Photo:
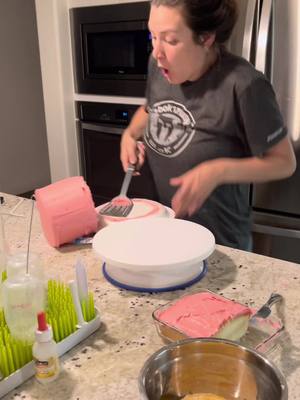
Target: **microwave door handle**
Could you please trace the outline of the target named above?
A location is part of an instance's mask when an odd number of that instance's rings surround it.
[[[273,7],[273,0],[264,0],[262,7],[258,36],[257,45],[255,65],[256,69],[264,73],[266,72],[267,60],[268,47],[270,30],[272,19],[272,13],[274,12]],[[272,59],[267,61],[271,64],[270,73],[272,73],[273,60]],[[271,47],[272,45],[271,54],[270,52],[272,58],[273,54],[273,36],[272,38]],[[273,27],[271,30],[271,35],[273,35]],[[270,81],[272,81],[272,76],[269,76]]]
[[[249,61],[250,61],[252,43],[253,31],[255,27],[255,12],[257,5],[257,0],[248,0],[247,8],[246,12],[245,25],[243,41],[242,50],[242,57]]]
[[[100,125],[91,123],[83,122],[81,122],[81,127],[84,129],[86,129],[94,131],[101,133],[106,133],[118,135],[122,135],[122,134],[126,127],[122,128],[113,126]]]

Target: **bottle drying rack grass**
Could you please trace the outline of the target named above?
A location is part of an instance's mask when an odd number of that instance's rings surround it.
[[[78,322],[74,304],[73,301],[70,288],[63,283],[51,280],[48,283],[47,299],[48,297],[47,314],[47,323],[52,326],[54,340],[58,343],[59,342],[72,333],[76,331]],[[95,316],[95,312],[93,294],[89,291],[88,301],[81,301],[81,307],[84,319],[87,322],[91,321]]]
[[[24,365],[32,360],[32,344],[27,343],[19,340],[15,340],[10,334],[9,330],[6,324],[3,309],[1,309],[0,312],[0,370],[3,377],[6,377]]]
[[[46,309],[47,323],[52,326],[54,340],[58,343],[58,350],[59,356],[63,354],[90,334],[94,332],[100,325],[100,319],[94,306],[93,294],[89,292],[88,300],[81,302],[82,313],[86,324],[79,327],[71,292],[68,286],[61,282],[53,280],[49,280],[47,290],[47,305]],[[11,335],[5,320],[3,309],[0,309],[0,369],[3,379],[0,383],[0,397],[20,384],[34,374],[32,358],[32,343],[14,339]],[[14,376],[21,370],[21,377]],[[10,379],[11,377],[18,379]]]

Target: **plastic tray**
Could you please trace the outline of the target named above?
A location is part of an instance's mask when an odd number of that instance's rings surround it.
[[[252,348],[265,354],[270,353],[277,345],[280,337],[284,331],[284,326],[278,317],[272,316],[265,318],[252,317],[249,321],[248,329],[245,335],[240,339],[237,342],[248,347]],[[189,338],[189,336],[183,332],[161,321],[158,316],[160,312],[166,309],[180,299],[179,298],[155,309],[152,315],[159,336],[167,343],[183,339]],[[197,292],[209,292],[217,296],[224,297],[207,290],[201,290]],[[188,295],[195,294],[196,293],[191,293]],[[256,312],[253,309],[253,314]]]
[[[96,317],[92,320],[84,325],[78,326],[78,330],[77,330],[66,338],[57,344],[58,355],[61,356],[94,332],[100,327],[101,323],[100,317],[98,312],[96,309]],[[15,372],[7,377],[0,381],[0,398],[24,382],[35,374],[34,365],[34,361],[31,361]]]

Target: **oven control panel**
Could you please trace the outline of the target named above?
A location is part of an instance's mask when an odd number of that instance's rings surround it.
[[[78,112],[78,116],[81,121],[90,122],[107,123],[111,124],[124,125],[128,125],[134,113],[139,106],[135,105],[125,104],[105,103],[77,102]]]

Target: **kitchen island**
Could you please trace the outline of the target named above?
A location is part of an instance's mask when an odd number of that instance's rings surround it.
[[[32,378],[6,395],[4,399],[104,400],[139,400],[137,378],[140,370],[146,359],[164,344],[158,335],[152,319],[152,313],[155,308],[186,293],[200,289],[208,289],[254,307],[258,307],[266,301],[271,292],[281,293],[286,301],[281,309],[281,316],[284,320],[286,331],[277,348],[268,356],[281,370],[287,379],[289,390],[289,399],[300,399],[300,320],[299,305],[300,265],[266,257],[217,245],[215,252],[208,258],[208,272],[202,280],[188,289],[162,293],[136,293],[116,288],[106,281],[102,274],[100,262],[89,245],[70,245],[55,249],[49,246],[43,235],[37,210],[35,208],[33,220],[30,249],[40,256],[46,277],[67,282],[74,277],[74,265],[79,257],[86,263],[89,282],[89,288],[94,294],[95,305],[99,311],[102,323],[97,331],[67,353],[61,359],[62,370],[58,380],[43,387]],[[24,199],[15,210],[20,199],[14,196],[4,194],[5,204],[2,211],[18,215],[4,216],[7,241],[12,252],[26,249],[31,206],[31,201]]]

